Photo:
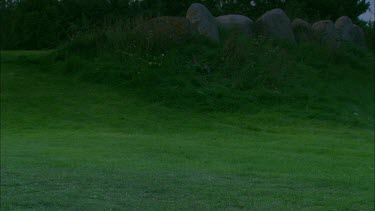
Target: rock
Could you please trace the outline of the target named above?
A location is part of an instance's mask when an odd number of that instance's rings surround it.
[[[312,40],[312,29],[311,25],[307,22],[301,19],[294,19],[292,22],[292,27],[295,38],[297,42],[308,42]]]
[[[262,35],[270,37],[276,39],[286,40],[291,42],[295,42],[295,40],[293,32],[291,26],[290,20],[283,10],[279,9],[274,9],[267,12],[260,17],[255,23],[257,32]]]
[[[331,47],[335,47],[336,48],[340,46],[340,39],[338,34],[336,31],[335,26],[331,20],[323,20],[317,22],[312,25],[313,35],[314,40],[323,45],[327,45]]]
[[[352,41],[353,38],[352,33],[353,29],[353,25],[352,21],[349,17],[345,16],[341,16],[343,17],[338,18],[335,23],[335,27],[339,36],[342,41]]]
[[[186,18],[180,17],[172,17],[165,16],[161,17],[158,17],[150,20],[138,27],[138,31],[143,34],[149,39],[160,40],[160,39],[164,40],[173,41],[182,41],[187,39],[191,36],[193,32],[192,27],[190,23]]]
[[[198,32],[201,36],[202,35],[215,42],[219,42],[219,33],[218,28],[216,24],[216,22],[210,11],[203,5],[199,3],[193,3],[189,8],[187,12],[186,17],[190,22],[192,25],[194,30]]]
[[[352,21],[349,17],[345,16],[341,16],[343,17],[338,18],[335,23],[335,27],[339,30],[342,30],[349,27],[349,28],[353,25]]]
[[[226,15],[220,16],[215,18],[217,25],[220,30],[228,32],[229,31],[234,31],[242,33],[249,36],[252,36],[253,32],[252,28],[253,26],[253,21],[249,18],[243,15],[229,14],[230,15]]]
[[[353,24],[353,43],[357,44],[358,46],[362,46],[362,47],[366,46],[366,41],[365,34],[362,28],[357,25]]]
[[[365,44],[365,38],[363,30],[358,26],[352,23],[352,21],[349,17],[345,16],[342,16],[336,20],[335,25],[338,35],[339,33],[340,38],[343,42],[347,42],[355,44],[359,46],[364,46]]]

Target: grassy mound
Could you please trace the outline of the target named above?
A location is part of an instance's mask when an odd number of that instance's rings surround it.
[[[50,52],[18,51],[1,53],[1,209],[8,210],[204,210],[210,209],[249,210],[373,210],[374,186],[373,75],[374,60],[368,50],[347,46],[337,50],[329,49],[312,44],[294,45],[261,39],[251,39],[230,35],[221,44],[212,44],[198,37],[183,44],[171,44],[140,39],[139,35],[112,29],[112,31],[83,34],[59,49]]]
[[[373,72],[374,62],[372,54],[367,49],[360,49],[353,46],[345,46],[339,49],[331,49],[311,43],[296,45],[272,41],[262,38],[250,39],[234,34],[227,35],[222,43],[216,45],[208,42],[201,38],[194,38],[187,43],[175,44],[162,40],[151,41],[143,39],[139,35],[112,29],[111,31],[92,33],[81,35],[55,53],[52,59],[59,72],[76,79],[105,84],[123,90],[128,90],[152,102],[157,102],[170,107],[206,112],[211,111],[223,111],[245,113],[257,113],[263,110],[283,112],[296,117],[340,122],[356,126],[371,126],[373,122]]]
[[[230,112],[230,105],[236,105],[229,100],[244,102],[254,97],[258,87],[241,88],[233,86],[220,74],[211,75],[198,68],[193,73],[182,71],[175,73],[171,63],[169,67],[173,75],[154,79],[165,83],[152,85],[152,78],[147,81],[150,85],[137,84],[135,79],[127,79],[120,74],[138,66],[123,66],[123,61],[110,57],[86,57],[71,55],[64,60],[46,65],[48,52],[2,52],[1,87],[1,207],[5,210],[118,210],[124,209],[147,210],[168,210],[172,209],[193,210],[217,209],[296,210],[306,209],[321,210],[372,210],[374,193],[373,127],[363,128],[335,121],[322,121],[312,118],[303,118],[304,107],[279,103],[272,97],[260,102],[249,101],[245,105],[235,107],[237,112]],[[345,105],[345,108],[336,108],[341,112],[353,105],[360,111],[358,121],[365,121],[370,113],[366,113],[367,91],[363,86],[371,80],[359,71],[347,67],[339,71],[346,75],[352,70],[352,80],[346,79],[342,84],[327,76],[327,91],[319,93],[323,97],[332,99],[338,105]],[[176,84],[169,84],[173,77],[191,85],[180,89],[185,98],[174,98]],[[188,58],[188,54],[170,51],[164,57],[170,62],[177,58]],[[335,99],[336,93],[343,95],[348,86],[348,82],[360,96],[348,93],[349,98]],[[220,46],[206,46],[199,55],[204,58],[211,53],[216,54]],[[220,98],[207,93],[215,92],[219,83],[226,94]],[[197,77],[208,80],[202,85],[198,86],[188,77]],[[201,102],[194,102],[194,90],[201,90]],[[149,70],[161,71],[159,67],[150,68],[147,63],[134,62],[134,65],[144,65]],[[299,83],[306,90],[313,90],[305,77],[306,87]],[[247,112],[247,105],[252,105],[255,111]],[[190,46],[182,46],[177,49],[188,51]],[[327,111],[323,102],[319,111]],[[144,81],[147,72],[139,75]],[[246,92],[251,96],[237,96]],[[159,96],[164,96],[164,101],[159,100]],[[314,71],[308,75],[319,75]]]

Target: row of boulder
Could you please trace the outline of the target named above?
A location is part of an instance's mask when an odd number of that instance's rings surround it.
[[[285,40],[293,43],[298,42],[303,42],[316,41],[321,44],[333,47],[338,47],[341,42],[347,42],[355,44],[359,46],[365,46],[365,38],[363,30],[358,26],[352,23],[352,20],[346,16],[341,17],[334,23],[330,20],[324,20],[316,22],[312,25],[301,19],[294,19],[292,22],[282,9],[275,9],[268,11],[254,22],[248,17],[241,15],[233,14],[214,17],[208,9],[203,5],[199,3],[193,3],[189,8],[185,17],[160,17],[152,19],[142,26],[142,31],[150,36],[158,36],[170,40],[178,40],[185,39],[195,33],[202,35],[215,42],[220,42],[220,31],[225,32],[235,31],[250,37],[260,35],[274,39]]]

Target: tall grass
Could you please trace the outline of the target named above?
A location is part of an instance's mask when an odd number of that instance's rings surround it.
[[[314,43],[294,44],[270,40],[262,37],[250,38],[233,33],[224,35],[221,43],[215,44],[201,37],[195,36],[183,43],[148,39],[135,29],[145,21],[140,19],[121,23],[80,35],[59,49],[52,58],[57,66],[61,66],[60,72],[72,75],[72,78],[100,83],[129,90],[151,101],[182,109],[191,109],[203,111],[257,112],[266,108],[290,113],[292,115],[329,120],[335,120],[356,125],[370,125],[373,121],[373,72],[374,60],[369,50],[352,46],[344,46],[339,49],[325,48]]]

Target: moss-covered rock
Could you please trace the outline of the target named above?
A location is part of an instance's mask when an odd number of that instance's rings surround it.
[[[334,47],[336,48],[340,46],[340,38],[335,28],[335,27],[334,23],[330,20],[322,20],[313,24],[312,28],[313,30],[313,39],[322,45],[326,45],[330,47]]]
[[[365,46],[365,36],[362,28],[352,23],[352,21],[349,17],[345,16],[342,16],[336,20],[335,25],[337,31],[340,37],[341,41],[355,44],[359,46]]]
[[[307,22],[302,19],[294,19],[292,22],[292,27],[295,38],[297,42],[308,42],[312,40],[312,29],[311,24]]]
[[[210,40],[215,42],[219,42],[220,41],[218,28],[215,19],[212,15],[210,11],[203,5],[199,3],[193,3],[189,8],[187,12],[186,17],[191,23],[193,26],[194,30],[198,32],[198,34],[202,35],[206,37]]]
[[[290,20],[283,10],[277,8],[272,10],[268,11],[264,14],[257,20],[255,24],[256,26],[256,30],[258,34],[280,40],[286,40],[291,42],[295,42],[294,34],[293,33]]]
[[[215,19],[218,26],[221,31],[227,31],[225,32],[232,31],[239,32],[249,36],[253,36],[253,21],[249,18],[245,16],[241,15],[233,14],[228,14],[230,15],[225,15],[216,17]]]

